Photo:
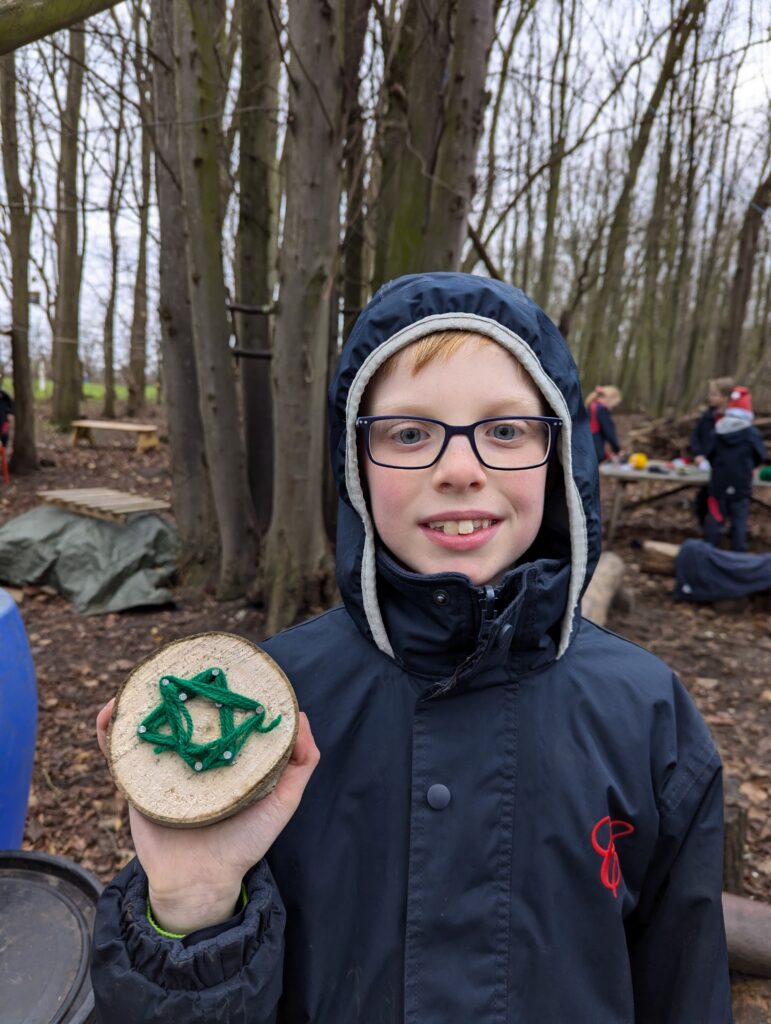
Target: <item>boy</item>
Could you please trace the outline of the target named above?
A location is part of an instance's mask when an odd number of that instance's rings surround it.
[[[555,327],[529,299],[506,284],[460,273],[403,277],[383,287],[363,312],[346,345],[330,394],[331,451],[341,497],[336,561],[344,605],[270,639],[264,646],[286,671],[318,737],[321,761],[304,720],[292,762],[272,796],[228,821],[196,832],[175,833],[131,815],[138,858],[105,891],[96,920],[92,972],[98,1012],[105,1022],[209,1021],[296,1024],[454,1024],[552,1021],[573,1024],[724,1024],[732,1019],[721,908],[722,812],[720,765],[711,738],[680,683],[657,658],[581,619],[577,606],[599,555],[598,467],[575,366]],[[97,723],[103,736],[109,705]],[[245,874],[246,904],[238,895]]]
[[[727,401],[734,386],[733,378],[722,377],[710,380],[708,387],[708,406],[701,414],[693,429],[689,447],[695,463],[699,468],[708,469],[709,465],[705,455],[713,443],[716,424],[724,414]],[[698,491],[694,500],[694,511],[703,531],[708,510],[709,487],[705,486]]]
[[[712,440],[706,452],[711,468],[711,476],[708,488],[707,514],[704,521],[704,535],[707,542],[718,547],[725,520],[730,520],[731,550],[744,553],[747,549],[747,526],[754,468],[766,459],[765,443],[759,431],[754,427],[751,395],[747,387],[737,386],[731,393],[726,405],[724,414],[717,422]]]

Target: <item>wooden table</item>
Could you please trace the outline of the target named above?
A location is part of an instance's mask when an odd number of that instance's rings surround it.
[[[710,479],[710,472],[695,469],[680,473],[674,470],[666,470],[662,472],[651,472],[647,470],[630,469],[616,463],[605,463],[600,466],[600,476],[615,481],[615,488],[606,537],[608,545],[612,543],[621,514],[623,510],[657,502],[667,497],[689,488],[699,488],[707,485]],[[646,493],[633,501],[627,501],[625,492],[629,485],[644,483]],[[753,480],[753,490],[764,488],[771,489],[771,481],[760,481],[756,476]],[[753,496],[751,500],[771,511],[771,506]],[[654,486],[659,488],[655,494],[649,493]],[[661,485],[667,489],[661,490]]]
[[[86,440],[90,445],[94,446],[92,431],[97,430],[116,431],[136,434],[137,438],[136,449],[139,453],[159,445],[158,428],[153,424],[143,424],[113,421],[85,420],[74,420],[71,425],[73,429],[71,443],[75,448],[80,440]]]

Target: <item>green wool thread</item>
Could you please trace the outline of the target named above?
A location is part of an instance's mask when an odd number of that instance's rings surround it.
[[[196,773],[231,765],[251,733],[268,733],[282,721],[280,713],[270,724],[264,725],[266,711],[259,702],[229,690],[225,672],[216,666],[206,669],[189,679],[166,674],[159,681],[161,703],[143,719],[138,728],[139,739],[155,744],[155,754],[168,750],[175,751]],[[197,697],[211,701],[219,709],[220,737],[205,744],[193,742],[193,720],[186,703]],[[234,721],[234,710],[252,713],[237,726]],[[170,732],[160,732],[165,725]]]

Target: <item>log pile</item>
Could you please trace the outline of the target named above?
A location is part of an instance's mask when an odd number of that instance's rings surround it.
[[[627,447],[629,451],[640,451],[646,453],[649,458],[669,460],[678,457],[688,456],[691,434],[699,414],[690,414],[676,418],[659,419],[640,426],[630,431],[628,436]],[[757,415],[754,424],[764,437],[767,447],[771,448],[771,415]]]

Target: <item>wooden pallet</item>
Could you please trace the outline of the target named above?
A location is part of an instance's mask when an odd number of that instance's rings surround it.
[[[129,515],[139,513],[169,510],[170,504],[166,501],[105,488],[46,490],[36,492],[37,496],[45,503],[61,507],[67,510],[110,521],[124,522]]]

